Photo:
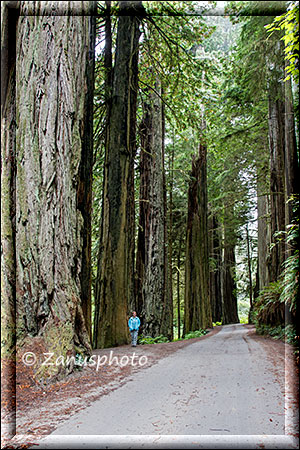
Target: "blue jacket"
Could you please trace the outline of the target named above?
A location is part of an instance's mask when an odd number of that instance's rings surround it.
[[[140,319],[137,317],[134,318],[133,316],[128,320],[128,324],[130,331],[137,330],[139,329],[140,325]]]

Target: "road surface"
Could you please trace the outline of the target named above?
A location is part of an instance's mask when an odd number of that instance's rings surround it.
[[[178,448],[216,448],[264,448],[298,448],[293,441],[285,436],[286,418],[284,374],[284,364],[279,361],[275,365],[258,339],[251,338],[246,327],[242,325],[223,326],[221,331],[205,339],[193,343],[160,360],[156,364],[138,371],[131,380],[98,400],[60,425],[53,433],[40,442],[39,448],[105,448],[92,445],[94,441],[102,442],[106,439],[106,448],[116,448],[116,444],[131,435],[133,440],[127,443],[128,447],[119,448],[139,448],[138,442],[144,442],[145,448],[155,448],[155,441],[162,446],[174,439],[174,446],[178,441]],[[55,447],[55,443],[64,441],[68,435],[66,446]],[[143,347],[139,346],[135,350],[139,355],[143,355]],[[134,351],[128,346],[128,355]],[[183,447],[188,442],[191,446]]]

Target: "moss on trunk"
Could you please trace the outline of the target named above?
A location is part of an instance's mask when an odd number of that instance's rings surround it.
[[[93,62],[92,19],[86,14],[92,14],[93,2],[83,2],[79,9],[75,2],[67,2],[63,7],[65,15],[55,15],[55,11],[62,13],[61,4],[59,11],[56,1],[51,4],[53,16],[48,16],[45,2],[21,2],[21,14],[17,29],[16,85],[16,120],[17,124],[16,147],[16,267],[17,327],[19,353],[21,357],[23,345],[35,344],[36,340],[42,340],[45,349],[59,356],[65,357],[70,354],[90,352],[89,333],[83,311],[82,300],[84,296],[86,319],[90,292],[90,271],[89,266],[90,240],[91,152],[91,102]],[[34,367],[36,378],[45,380],[66,375],[70,369],[62,365],[42,368],[38,363]],[[76,16],[67,15],[74,8]]]

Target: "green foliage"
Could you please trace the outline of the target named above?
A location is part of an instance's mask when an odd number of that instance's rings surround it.
[[[222,324],[222,322],[220,322],[216,321],[218,322],[213,322],[213,327],[217,326],[221,326]]]
[[[266,325],[275,326],[282,325],[284,322],[285,312],[283,303],[279,300],[282,292],[282,285],[280,281],[275,282],[271,283],[267,286],[261,291],[259,296],[255,302],[251,318],[257,326]]]
[[[276,339],[284,340],[286,342],[292,345],[298,346],[299,344],[299,338],[297,335],[296,329],[293,325],[281,326],[259,325],[261,326],[257,326],[256,330],[258,334],[263,335],[268,335]]]
[[[254,304],[254,308],[252,314],[252,318],[258,327],[269,326],[278,326],[283,324],[285,319],[285,308],[288,308],[294,319],[296,316],[298,301],[299,277],[299,250],[297,244],[299,240],[299,218],[297,217],[291,225],[287,229],[285,241],[291,253],[284,263],[282,272],[278,280],[265,287]],[[295,209],[298,209],[299,200],[294,198]]]
[[[248,298],[244,299],[239,299],[238,302],[238,314],[240,322],[240,323],[247,324],[248,322],[249,311],[249,307],[250,307]]]
[[[298,1],[289,1],[288,11],[286,13],[276,17],[272,23],[268,25],[266,25],[266,29],[271,33],[282,30],[284,31],[284,35],[281,39],[284,41],[285,49],[285,58],[288,64],[286,71],[287,75],[285,81],[293,77],[296,83],[300,82],[299,81],[299,5]]]
[[[294,195],[291,199],[294,207],[295,218],[292,224],[287,227],[286,238],[286,243],[290,250],[291,254],[284,263],[283,271],[280,278],[281,282],[281,288],[280,301],[289,306],[291,312],[295,317],[297,312],[299,293],[299,246],[298,248],[299,240],[299,217],[297,213],[299,210],[299,196]]]
[[[201,330],[192,331],[186,334],[185,333],[184,340],[200,337],[207,334],[207,332],[206,330],[200,329]]]
[[[154,338],[150,336],[147,336],[141,335],[139,336],[138,337],[138,343],[142,345],[147,344],[151,344],[166,343],[170,342],[166,336],[160,335]],[[184,336],[184,340],[200,337],[207,334],[206,330],[201,329],[189,333]],[[176,341],[182,340],[182,339],[174,339],[174,343]]]
[[[154,338],[150,336],[147,336],[142,335],[138,336],[138,343],[142,345],[145,344],[152,344],[165,343],[170,342],[168,338],[166,336],[160,335]]]

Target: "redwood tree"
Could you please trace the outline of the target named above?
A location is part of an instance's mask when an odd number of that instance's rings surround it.
[[[168,246],[166,220],[166,208],[163,148],[163,123],[160,81],[156,80],[155,90],[149,94],[148,98],[144,103],[144,117],[140,129],[141,134],[140,179],[140,209],[136,267],[136,308],[140,316],[143,334],[155,337],[163,334],[172,339],[172,307],[170,307],[170,287],[168,265]]]
[[[5,213],[4,241],[11,244],[6,247],[3,262],[5,280],[3,302],[5,309],[4,317],[8,322],[6,329],[13,323],[12,305],[16,304],[16,325],[18,349],[21,354],[27,346],[32,351],[52,352],[57,356],[73,355],[90,351],[87,315],[83,314],[83,301],[88,306],[89,287],[90,203],[91,156],[92,138],[90,125],[92,112],[88,105],[93,87],[94,35],[94,2],[77,3],[72,1],[60,6],[55,2],[19,2],[20,16],[10,31],[10,42],[16,39],[15,70],[15,80],[13,73],[13,65],[9,62],[8,79],[4,120],[5,140],[2,147],[3,169],[2,176],[7,175],[4,205],[9,214]],[[61,365],[48,367],[37,364],[33,367],[37,380],[62,375],[73,368]],[[70,10],[75,14],[70,17]],[[12,346],[7,341],[7,348]]]
[[[129,2],[120,2],[120,16],[118,22],[115,63],[113,73],[112,94],[106,140],[106,150],[104,176],[102,222],[100,249],[95,294],[95,304],[99,311],[95,325],[94,346],[99,347],[108,347],[128,343],[129,338],[127,323],[129,306],[133,300],[134,290],[133,280],[134,269],[134,160],[136,149],[135,139],[136,129],[136,108],[139,40],[140,32],[139,28],[140,18],[143,13],[142,2]]]
[[[8,436],[15,436],[16,423],[15,410],[16,390],[16,368],[15,363],[16,341],[16,323],[15,319],[16,311],[16,268],[15,241],[16,237],[15,230],[15,175],[16,133],[16,89],[15,70],[16,48],[16,25],[18,18],[17,2],[10,2],[11,9],[7,7],[7,2],[1,2],[1,399],[10,420],[7,429]]]
[[[209,291],[209,265],[208,242],[207,209],[207,161],[206,157],[207,153],[206,145],[200,142],[199,149],[199,155],[193,156],[192,165],[188,195],[188,212],[187,225],[186,248],[185,281],[185,299],[184,334],[201,328],[205,329],[212,326],[212,318]]]
[[[221,322],[222,318],[222,298],[221,283],[222,253],[221,249],[220,228],[217,218],[215,214],[211,214],[208,221],[209,225],[209,246],[210,268],[209,279],[210,297],[212,314],[212,318],[213,322]]]
[[[222,265],[222,324],[238,323],[239,321],[237,303],[236,276],[236,268],[235,249],[236,241],[234,221],[234,208],[232,204],[227,204],[225,209],[224,226],[224,245]]]

